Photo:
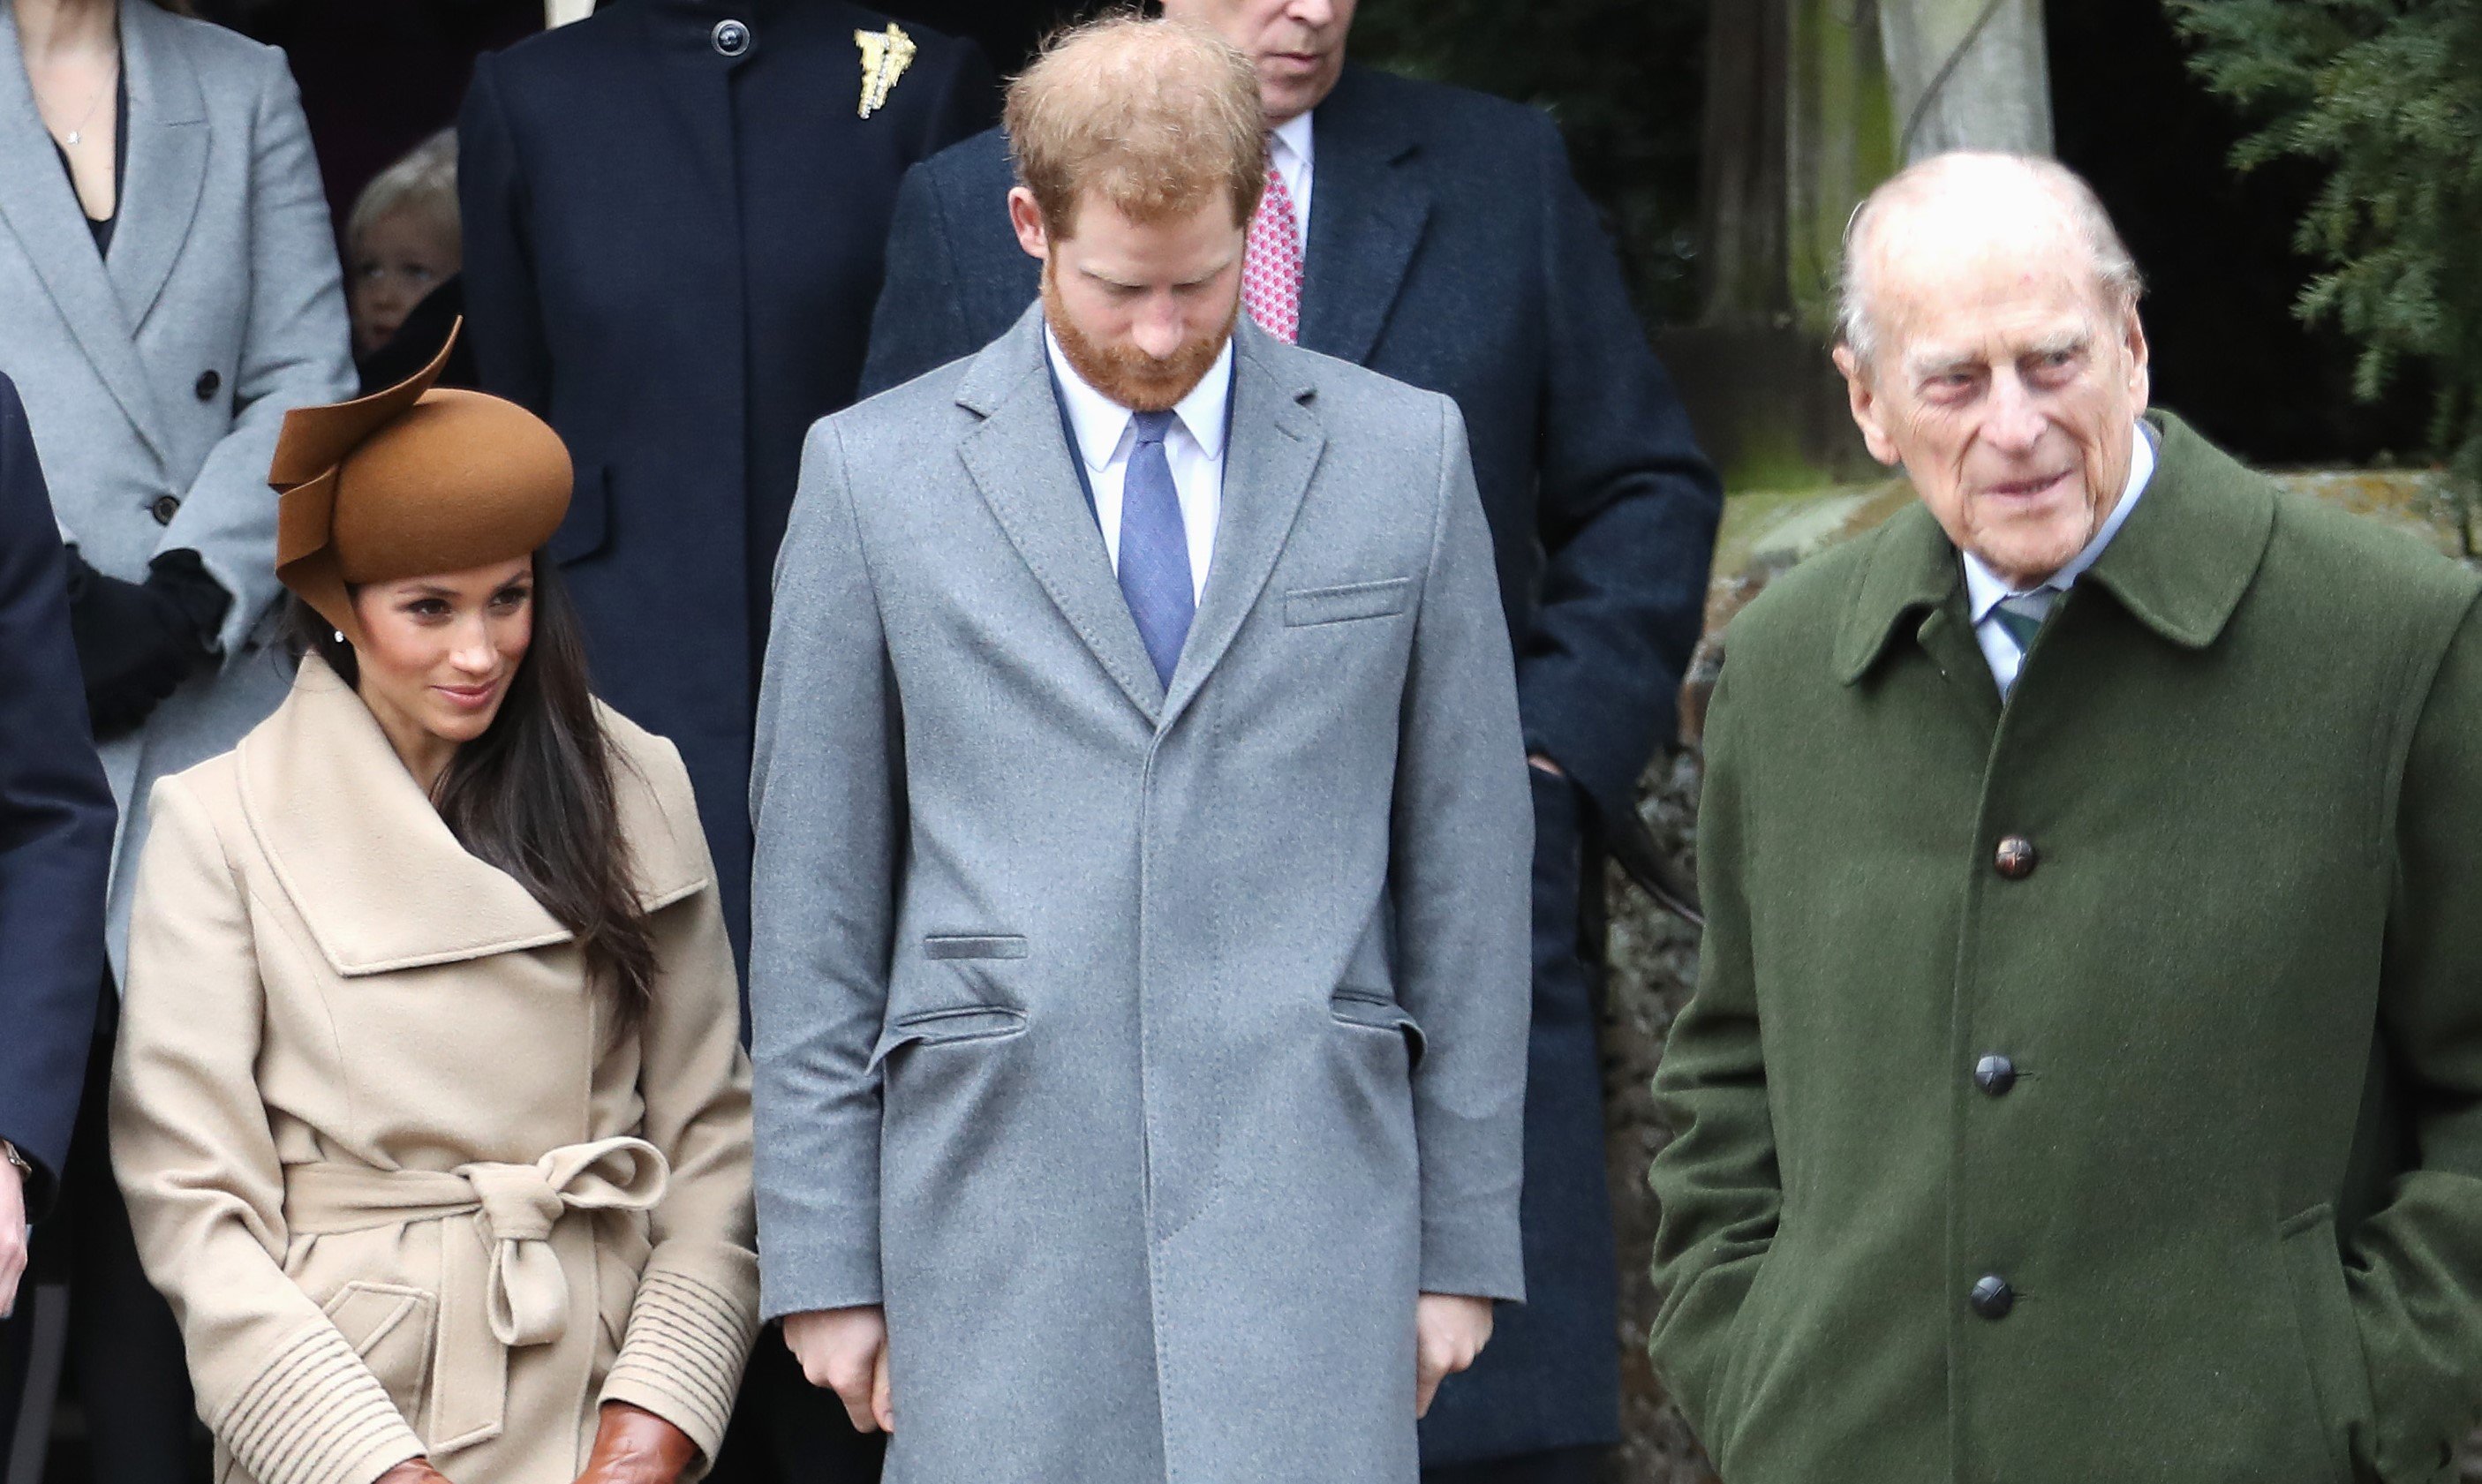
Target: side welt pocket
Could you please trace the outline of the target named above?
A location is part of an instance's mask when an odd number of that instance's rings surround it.
[[[1386,580],[1287,592],[1284,600],[1284,623],[1286,626],[1307,626],[1393,615],[1407,610],[1414,585],[1410,577]]]

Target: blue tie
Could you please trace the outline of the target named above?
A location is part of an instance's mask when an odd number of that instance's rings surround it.
[[[1145,647],[1162,682],[1168,689],[1195,612],[1195,598],[1183,520],[1164,443],[1175,417],[1171,411],[1144,411],[1134,414],[1135,440],[1124,481],[1118,557],[1118,579]]]

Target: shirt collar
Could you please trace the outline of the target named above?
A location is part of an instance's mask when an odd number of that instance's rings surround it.
[[[1313,166],[1313,111],[1306,111],[1270,131],[1274,152],[1289,154],[1294,168],[1306,169]]]
[[[1102,471],[1120,451],[1134,418],[1132,411],[1113,401],[1086,381],[1063,353],[1047,323],[1043,330],[1045,351],[1062,392],[1082,458],[1092,471]],[[1221,459],[1228,427],[1228,408],[1231,389],[1233,348],[1228,336],[1217,358],[1198,384],[1173,410],[1175,417],[1209,459]]]
[[[2152,477],[2157,461],[2152,431],[2140,421],[2133,441],[2127,480],[2121,497],[2099,529],[2080,552],[2049,577],[2023,592],[2047,587],[2064,593],[2098,560],[2129,517]],[[1962,553],[1970,620],[1979,625],[2003,598],[2020,594],[1969,551]]]

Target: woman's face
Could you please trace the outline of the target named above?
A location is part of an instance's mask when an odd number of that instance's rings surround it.
[[[353,603],[364,636],[356,655],[359,670],[358,691],[402,755],[436,755],[442,766],[455,746],[481,736],[495,717],[532,640],[534,566],[531,556],[463,571],[364,585],[354,591]]]
[[[375,219],[353,245],[350,307],[356,356],[366,358],[390,342],[413,307],[444,279],[460,272],[462,248],[457,234],[416,211],[398,208]]]

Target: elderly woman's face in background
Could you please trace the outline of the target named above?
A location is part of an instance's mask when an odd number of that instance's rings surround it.
[[[1875,344],[1869,367],[1840,350],[1856,414],[1875,458],[1901,465],[1951,540],[2020,589],[2036,585],[2072,560],[2097,533],[2123,493],[2149,385],[2146,345],[2135,313],[2104,288],[2086,240],[2049,202],[2019,200],[1913,204],[1871,235],[1866,305]]]
[[[462,253],[458,232],[419,211],[400,208],[375,218],[352,245],[349,304],[356,356],[367,357],[387,344],[415,305],[442,281],[460,272]]]

